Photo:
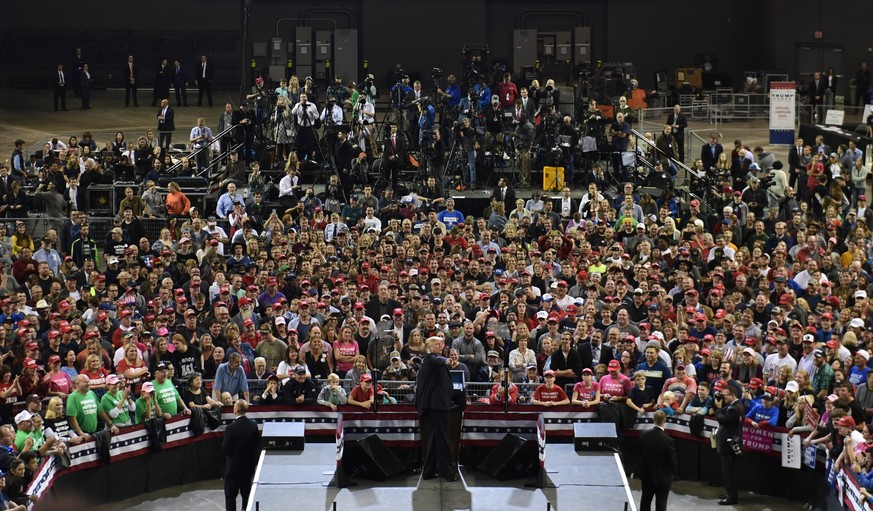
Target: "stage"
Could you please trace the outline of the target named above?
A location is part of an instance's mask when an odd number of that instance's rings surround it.
[[[636,509],[632,501],[625,507],[630,495],[613,453],[576,453],[571,444],[548,444],[547,449],[547,485],[544,489],[525,487],[525,478],[497,481],[473,469],[461,466],[461,480],[446,483],[440,479],[422,480],[419,473],[408,472],[383,482],[352,478],[352,486],[342,489],[328,485],[333,479],[335,451],[334,444],[309,443],[303,451],[265,451],[253,489],[248,509],[262,511],[279,511],[291,507],[296,511],[364,510],[419,511],[469,509],[486,510],[490,509],[509,510],[580,509],[579,502],[597,502],[602,509]],[[304,491],[307,498],[289,501],[289,494]]]

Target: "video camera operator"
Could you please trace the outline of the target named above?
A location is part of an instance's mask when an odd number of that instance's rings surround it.
[[[493,94],[489,105],[485,108],[484,112],[486,132],[486,140],[485,142],[486,148],[494,153],[498,145],[502,147],[503,137],[503,110],[498,96]]]
[[[316,105],[317,109],[319,94],[318,89],[316,85],[315,85],[311,76],[307,76],[305,79],[304,85],[299,94],[306,94],[308,101]]]
[[[455,75],[451,74],[447,76],[447,85],[445,90],[438,88],[437,93],[443,97],[451,109],[457,109],[461,101],[461,90],[458,84],[457,85]]]
[[[365,78],[361,84],[360,88],[360,92],[366,99],[366,103],[375,104],[377,97],[378,99],[379,94],[378,90],[375,84],[374,74],[368,74]]]
[[[536,98],[539,105],[555,105],[556,109],[560,104],[560,96],[561,98],[560,90],[556,88],[555,83],[553,79],[548,79],[542,89],[538,89]]]
[[[265,87],[265,81],[262,76],[258,76],[255,80],[255,84],[251,88],[250,93],[246,95],[246,100],[250,102],[254,107],[254,110],[257,121],[260,123],[264,122],[268,116],[268,104],[269,92]]]
[[[315,104],[308,101],[308,94],[301,92],[298,103],[294,106],[291,113],[295,118],[297,125],[296,149],[299,161],[311,160],[317,143],[315,131],[315,124],[318,119],[318,110]]]
[[[333,151],[337,141],[337,131],[340,126],[344,124],[344,113],[342,107],[337,104],[337,98],[333,96],[329,96],[326,104],[319,118],[324,128],[324,136],[328,143],[328,147]]]
[[[399,68],[397,72],[400,74],[399,79],[391,89],[391,104],[393,115],[393,121],[398,127],[399,132],[408,132],[408,119],[402,109],[407,103],[407,96],[414,91],[409,84],[410,79],[408,75],[402,72],[402,68]]]
[[[435,119],[435,109],[430,103],[429,99],[425,97],[420,100],[417,106],[419,115],[417,123],[418,129],[418,141],[419,147],[421,147],[425,131],[433,131]]]
[[[334,76],[334,83],[327,87],[326,96],[329,98],[333,97],[336,103],[342,107],[344,106],[349,96],[348,88],[344,85],[340,76]]]
[[[596,100],[589,100],[587,111],[582,112],[577,116],[581,121],[584,126],[584,132],[586,136],[594,137],[597,141],[599,143],[605,142],[605,136],[602,122],[603,118],[602,112],[598,109]]]
[[[523,187],[530,186],[531,174],[531,161],[530,152],[532,147],[534,136],[534,127],[525,112],[519,116],[513,136],[513,140],[516,153],[516,162],[519,173],[519,185]]]
[[[243,142],[243,151],[245,162],[252,162],[252,149],[255,133],[255,127],[257,120],[249,102],[245,100],[240,106],[240,110],[235,110],[232,115],[232,125],[237,127],[232,133],[232,138],[235,143]]]
[[[471,188],[475,188],[476,184],[476,167],[474,149],[474,144],[476,140],[476,132],[472,125],[472,119],[469,117],[465,117],[454,128],[456,138],[456,144],[461,144],[462,150],[466,161],[462,168],[462,180],[463,182],[462,189]]]
[[[628,151],[629,139],[631,132],[631,127],[626,121],[623,113],[617,113],[615,122],[610,126],[610,134],[612,137],[612,143],[614,152],[613,157],[614,169],[618,169],[618,180],[621,182],[629,182],[628,172],[623,160],[622,155]]]
[[[558,138],[565,164],[565,179],[569,182],[574,182],[573,176],[574,172],[574,155],[579,139],[578,132],[574,126],[572,117],[568,115],[563,117],[563,121],[558,130]]]

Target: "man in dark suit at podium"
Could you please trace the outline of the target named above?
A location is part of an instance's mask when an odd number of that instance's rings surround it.
[[[642,494],[640,506],[640,511],[649,511],[654,497],[657,511],[666,511],[668,498],[673,479],[673,473],[678,464],[677,453],[674,440],[664,432],[664,425],[666,421],[666,414],[660,410],[653,413],[654,427],[642,433],[639,440],[639,446],[641,453],[640,477],[642,484]]]
[[[423,479],[432,479],[439,476],[448,481],[454,481],[460,478],[452,463],[449,439],[449,414],[453,403],[452,398],[453,388],[446,357],[441,356],[445,345],[440,337],[430,337],[426,343],[426,354],[417,376],[416,393],[416,405],[422,425],[422,429],[428,437],[424,439],[426,449],[422,472]]]
[[[236,495],[241,494],[244,509],[248,501],[252,483],[260,455],[260,433],[255,422],[247,417],[248,403],[244,400],[238,400],[234,406],[235,420],[226,428],[222,445],[222,449],[226,455],[225,476],[224,490],[225,490],[226,507],[227,511],[236,511]]]

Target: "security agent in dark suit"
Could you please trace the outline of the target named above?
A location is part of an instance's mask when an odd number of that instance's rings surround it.
[[[639,439],[639,446],[641,457],[639,474],[642,484],[642,494],[640,506],[640,511],[649,511],[654,497],[656,503],[655,510],[660,511],[666,511],[668,498],[673,479],[673,474],[678,465],[678,460],[675,442],[664,430],[664,425],[666,421],[666,414],[659,410],[653,414],[654,427],[642,433]]]
[[[187,84],[185,70],[179,59],[175,59],[172,71],[172,81],[175,93],[176,101],[176,106],[182,106],[187,107],[187,92],[186,88]]]
[[[577,349],[580,355],[582,362],[582,367],[592,369],[599,364],[607,364],[614,359],[614,351],[612,347],[607,345],[602,342],[602,335],[598,332],[596,337],[592,336],[592,340],[590,341],[578,344]]]
[[[719,142],[719,134],[714,132],[710,134],[710,139],[708,144],[704,144],[701,148],[700,158],[703,164],[703,167],[707,172],[716,167],[719,158],[723,151],[723,147]]]
[[[236,498],[239,493],[242,497],[244,510],[249,497],[252,482],[260,454],[260,433],[255,422],[246,417],[248,403],[244,400],[238,400],[234,406],[235,420],[226,428],[222,444],[222,449],[226,455],[225,476],[224,486],[226,503],[226,510],[231,511],[236,511]]]
[[[507,212],[509,212],[516,208],[516,193],[514,189],[503,176],[498,181],[497,186],[494,188],[492,196],[503,202]]]
[[[673,136],[676,140],[678,147],[678,161],[685,162],[685,150],[684,146],[685,138],[685,129],[687,126],[687,118],[681,111],[681,107],[678,104],[674,106],[673,112],[668,116],[667,123],[672,126]]]
[[[63,64],[58,64],[52,79],[53,87],[53,101],[54,111],[58,111],[59,103],[59,99],[62,110],[66,111],[67,109],[65,99],[67,84],[67,75],[64,71]]]
[[[823,104],[826,87],[826,82],[817,70],[814,74],[812,79],[809,83],[808,88],[810,103],[812,107],[813,119],[817,112],[817,108]]]
[[[169,151],[171,145],[172,133],[175,129],[173,108],[169,106],[169,101],[165,98],[161,100],[161,106],[157,115],[158,124],[157,128],[159,132],[159,145]]]
[[[202,106],[204,92],[207,94],[208,104],[211,108],[213,104],[211,89],[213,74],[212,64],[209,63],[206,55],[201,55],[201,61],[198,66],[198,72],[196,80],[199,89],[198,98],[198,106]]]
[[[383,178],[390,174],[391,186],[395,193],[398,193],[398,179],[400,170],[405,167],[408,157],[408,143],[405,134],[399,131],[397,124],[391,123],[390,132],[383,140],[382,157],[382,172]]]
[[[431,337],[426,342],[427,353],[422,361],[417,378],[415,402],[423,426],[422,430],[426,431],[428,437],[424,440],[425,454],[422,472],[422,479],[431,479],[439,476],[448,481],[456,481],[459,477],[456,467],[452,466],[449,439],[449,412],[452,407],[452,398],[453,388],[446,357],[440,356],[444,348],[444,341],[438,337]]]
[[[125,107],[128,107],[132,96],[133,102],[135,107],[138,107],[137,96],[137,89],[139,78],[139,66],[134,63],[134,57],[129,55],[122,71],[121,75],[123,79],[125,87]]]
[[[714,403],[716,410],[716,416],[719,426],[717,433],[717,452],[720,457],[726,493],[722,495],[718,505],[733,505],[738,504],[737,462],[742,446],[742,425],[745,413],[741,402],[731,386],[720,381],[715,384]]]

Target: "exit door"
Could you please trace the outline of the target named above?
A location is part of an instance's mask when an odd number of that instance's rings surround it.
[[[814,71],[820,71],[823,76],[829,67],[833,67],[837,78],[837,95],[847,97],[850,77],[844,76],[843,59],[844,50],[843,46],[827,45],[796,44],[796,64],[795,68],[798,81],[805,85],[812,79]]]

